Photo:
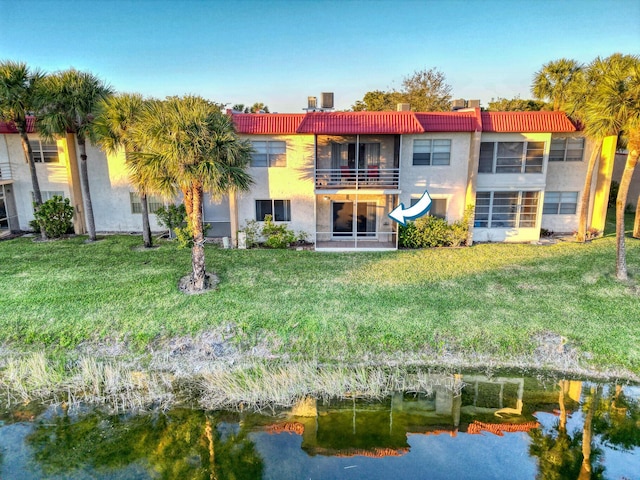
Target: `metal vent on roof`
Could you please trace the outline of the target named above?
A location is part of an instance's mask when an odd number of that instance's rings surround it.
[[[408,103],[398,103],[397,106],[397,111],[410,111],[410,104]]]
[[[465,99],[456,99],[452,101],[451,106],[452,110],[456,110],[461,109],[466,107],[466,103]]]
[[[317,97],[311,96],[309,96],[308,99],[308,107],[307,107],[309,110],[318,108],[317,107]]]
[[[467,105],[468,108],[479,108],[480,106],[480,100],[468,100]]]
[[[334,107],[334,93],[332,92],[322,92],[321,95],[322,102],[321,105],[322,109],[333,109]]]

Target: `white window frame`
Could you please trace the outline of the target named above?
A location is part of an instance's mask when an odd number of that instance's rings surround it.
[[[287,199],[256,199],[254,204],[255,206],[255,217],[256,221],[260,222],[264,222],[264,217],[259,219],[258,214],[258,202],[271,202],[271,210],[272,220],[275,222],[290,222],[292,217],[291,210],[291,200]],[[284,209],[285,218],[283,219],[275,218],[276,208],[276,202],[283,202],[282,205]]]
[[[543,215],[574,215],[577,213],[578,195],[579,192],[576,191],[572,192],[545,192],[543,207]],[[573,206],[572,211],[566,211],[569,206]],[[555,204],[554,211],[550,211]]]
[[[277,167],[282,168],[287,166],[287,142],[283,140],[264,140],[260,141],[252,141],[253,150],[251,157],[251,167],[263,168],[270,167]],[[257,155],[264,156],[264,159],[257,160]]]
[[[57,144],[55,141],[52,143],[44,142],[40,139],[32,140],[30,138],[29,142],[32,150],[33,158],[34,163],[59,163],[60,159]],[[50,154],[55,153],[55,157]]]
[[[585,137],[552,137],[550,146],[549,159],[550,162],[558,162],[563,161],[567,162],[574,161],[583,161],[585,146]],[[579,159],[577,154],[569,155],[569,152],[576,152],[580,151]],[[563,144],[561,148],[557,148],[561,142]],[[576,143],[580,143],[579,147]]]
[[[147,195],[148,213],[153,214],[155,213],[155,211],[164,206],[164,202],[162,198],[158,196],[151,195]],[[131,214],[142,214],[142,205],[140,197],[138,193],[130,191],[129,193],[130,197],[130,202]]]
[[[485,191],[476,193],[475,219],[474,224],[474,228],[535,228],[538,223],[539,217],[538,213],[540,197],[540,191],[517,191]],[[517,202],[511,205],[499,203],[499,199],[496,199],[496,194],[507,198],[516,196]],[[488,195],[489,202],[485,205],[479,205],[478,195]],[[513,221],[513,225],[499,225],[499,223],[509,222]],[[533,203],[526,203],[532,197],[536,201]],[[533,215],[533,220],[524,218],[528,215]],[[478,220],[482,216],[486,215],[486,219]],[[487,223],[485,225],[477,225],[481,222]],[[505,208],[514,209],[508,212]],[[513,216],[513,220],[509,220],[509,216]],[[533,197],[527,194],[535,194]]]
[[[480,155],[482,155],[483,145],[493,145],[491,171],[482,171],[480,162],[483,157],[479,157],[478,174],[540,174],[544,172],[544,161],[545,141],[509,141],[481,142]],[[509,156],[504,154],[500,154],[501,145],[508,149],[507,144],[511,144],[515,145],[522,144],[522,151],[518,152],[517,156]],[[515,160],[519,158],[519,164],[507,165],[498,165],[499,160],[507,160],[509,159]],[[518,171],[504,171],[518,167]],[[530,154],[536,151],[535,155]]]
[[[412,166],[449,166],[451,159],[451,149],[452,141],[449,139],[413,139],[413,145]],[[425,153],[429,156],[425,159],[416,159],[416,153],[424,155]]]
[[[432,198],[432,207],[427,213],[427,215],[430,215],[447,220],[448,198]],[[444,202],[444,215],[436,214],[433,213],[433,207],[435,206],[435,202]],[[414,205],[419,201],[421,197],[417,198],[418,197],[414,197],[410,199],[410,206]]]

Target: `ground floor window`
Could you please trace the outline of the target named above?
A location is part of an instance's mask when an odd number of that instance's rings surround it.
[[[376,202],[359,202],[354,205],[354,202],[339,202],[337,201],[332,203],[332,233],[334,237],[352,237],[357,235],[359,237],[376,237]]]
[[[275,221],[291,221],[291,207],[290,200],[279,200],[272,199],[268,200],[255,200],[256,210],[256,221],[264,221],[266,215],[271,215],[274,222]]]
[[[497,192],[477,192],[476,197],[475,221],[473,226],[483,228],[532,228],[536,226],[537,219],[539,191],[513,191],[501,192]]]
[[[428,214],[438,218],[446,219],[447,207],[447,199],[432,199],[431,207]],[[420,199],[418,198],[410,198],[410,206],[415,205]]]
[[[148,212],[153,213],[165,205],[161,197],[156,196],[152,195],[147,195]],[[131,214],[142,214],[142,205],[140,197],[137,192],[130,192],[130,196]]]
[[[577,204],[578,192],[546,192],[545,194],[543,208],[543,214],[575,214],[577,209]]]

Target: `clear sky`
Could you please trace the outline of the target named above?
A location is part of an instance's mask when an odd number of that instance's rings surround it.
[[[335,92],[336,109],[347,109],[369,90],[399,88],[403,78],[417,70],[435,67],[444,73],[455,98],[480,99],[484,107],[493,97],[530,97],[531,77],[545,63],[565,56],[584,62],[616,52],[640,54],[640,0],[418,1],[260,1],[68,0],[0,0],[0,59],[19,60],[51,72],[72,67],[93,72],[119,91],[138,92],[148,96],[198,94],[217,102],[251,104],[259,100],[277,112],[302,112],[307,96],[320,96],[321,91]]]

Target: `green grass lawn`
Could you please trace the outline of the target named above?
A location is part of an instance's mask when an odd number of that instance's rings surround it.
[[[585,245],[563,242],[553,245],[481,244],[469,248],[346,254],[265,250],[227,250],[206,246],[207,270],[217,272],[221,282],[217,291],[195,296],[182,295],[177,288],[178,279],[190,271],[190,251],[178,249],[174,242],[161,242],[158,249],[144,252],[134,248],[142,243],[137,236],[109,236],[94,244],[84,244],[84,237],[44,243],[22,238],[0,242],[0,342],[67,349],[86,341],[124,341],[141,350],[157,339],[194,334],[232,324],[246,348],[267,341],[271,347],[297,358],[355,361],[368,355],[453,350],[503,356],[532,352],[534,336],[548,331],[566,337],[572,345],[591,353],[596,364],[640,371],[640,240],[627,239],[627,253],[630,281],[624,284],[615,280],[615,238],[609,235]]]

